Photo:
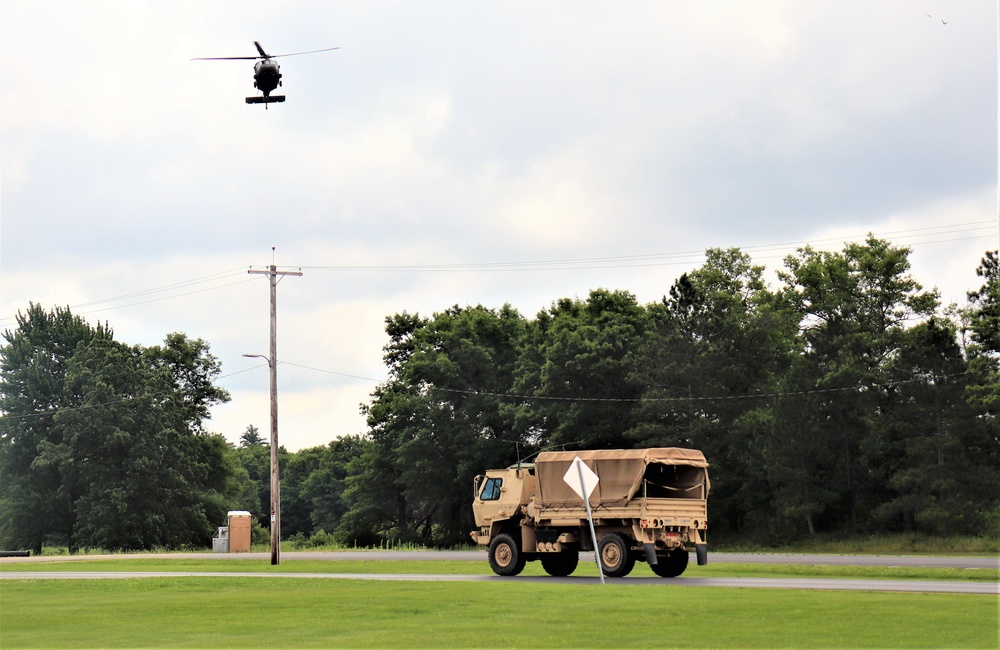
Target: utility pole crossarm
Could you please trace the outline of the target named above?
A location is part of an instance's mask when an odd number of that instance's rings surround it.
[[[271,266],[266,270],[249,268],[248,274],[277,275],[280,276],[288,275],[297,276],[301,276],[304,274],[300,271],[278,271],[275,266]]]

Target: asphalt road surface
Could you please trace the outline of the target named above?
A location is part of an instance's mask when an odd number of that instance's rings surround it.
[[[787,564],[886,567],[960,568],[965,569],[990,568],[1000,568],[1000,557],[964,557],[908,555],[857,555],[789,554],[709,553],[709,563],[766,564]],[[331,551],[281,552],[281,559],[308,560],[376,560],[413,561],[480,560],[485,562],[487,558],[486,551]],[[76,555],[72,556],[40,556],[28,558],[0,558],[0,567],[9,566],[21,562],[53,562],[80,561],[98,559],[131,559],[144,558],[216,560],[220,561],[245,559],[266,560],[270,558],[270,553],[159,553],[151,554]],[[580,563],[594,562],[593,553],[581,553]]]
[[[276,573],[161,571],[103,572],[75,571],[41,572],[18,572],[15,565],[28,562],[74,561],[92,559],[116,559],[150,557],[184,559],[211,559],[221,561],[236,559],[270,560],[270,553],[228,554],[178,554],[83,556],[46,556],[30,558],[5,558],[0,561],[0,579],[102,579],[158,577],[249,577],[265,579],[295,578],[412,581],[430,581],[543,582],[549,584],[590,584],[598,582],[598,577],[528,577],[507,578],[491,575],[292,573]],[[607,579],[609,584],[747,588],[874,591],[985,594],[1000,595],[1000,583],[983,582],[907,580],[779,578],[666,578],[633,576],[621,579]],[[709,556],[714,563],[839,565],[900,567],[997,568],[1000,559],[984,557],[889,556],[766,554],[738,554],[716,553]],[[442,552],[438,551],[340,551],[336,552],[284,552],[281,559],[342,560],[486,560],[485,551]],[[594,561],[592,554],[583,553],[580,562]]]

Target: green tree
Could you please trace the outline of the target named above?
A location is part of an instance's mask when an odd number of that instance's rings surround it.
[[[261,436],[258,428],[252,425],[248,425],[240,439],[240,448],[245,448],[257,446],[267,446],[268,442]]]
[[[270,530],[270,450],[268,442],[261,437],[258,427],[249,424],[241,435],[239,446],[233,452],[234,459],[241,470],[246,473],[244,496],[240,499],[241,508],[250,512],[260,526]],[[279,468],[283,458],[287,458],[287,452],[279,446]],[[284,516],[282,529],[284,533]]]
[[[875,510],[876,518],[895,527],[947,535],[958,532],[975,534],[983,530],[984,515],[1000,501],[1000,468],[996,464],[996,453],[990,453],[990,440],[981,424],[981,416],[965,401],[966,364],[958,344],[954,324],[944,319],[933,318],[906,331],[907,341],[892,364],[892,376],[899,381],[890,387],[890,397],[877,425],[878,434],[868,442],[874,447],[867,453],[884,455],[867,464],[885,472],[885,484],[891,492]]]
[[[426,319],[404,313],[388,318],[386,330],[390,337],[384,356],[391,378],[376,390],[371,403],[365,406],[371,444],[353,462],[355,473],[348,481],[347,493],[352,508],[344,517],[338,535],[342,540],[359,539],[371,531],[384,539],[451,545],[465,540],[472,524],[468,492],[474,475],[488,463],[512,459],[515,446],[511,441],[511,424],[499,405],[498,395],[511,392],[517,345],[524,328],[524,320],[509,305],[495,311],[481,306],[464,308],[455,307]]]
[[[10,343],[4,349],[5,379],[55,372],[37,398],[46,402],[49,412],[12,419],[10,410],[4,418],[4,461],[17,456],[8,451],[30,444],[28,468],[10,462],[10,483],[23,487],[42,471],[50,477],[50,488],[35,495],[37,521],[26,524],[36,550],[48,534],[56,535],[73,550],[82,545],[113,549],[133,549],[208,543],[214,521],[221,521],[228,501],[238,488],[232,482],[223,439],[205,433],[202,425],[211,404],[228,399],[226,392],[210,385],[219,368],[204,342],[171,333],[163,346],[145,348],[117,343],[108,335],[83,336],[74,347],[53,347],[50,338],[33,336],[53,323],[75,323],[74,331],[83,331],[82,323],[59,309],[47,315],[37,309],[19,322],[21,329],[5,336]],[[3,511],[4,544],[19,543],[25,505],[15,502],[26,491],[13,489]],[[5,404],[17,403],[23,384],[6,380],[1,386]]]
[[[992,469],[992,479],[1000,475],[1000,251],[987,251],[975,273],[983,279],[983,285],[977,290],[968,294],[969,304],[967,311],[972,333],[972,342],[967,351],[968,367],[967,371],[966,400],[976,414],[974,425],[982,443],[977,446],[978,457],[984,465]],[[979,511],[982,515],[983,525],[988,534],[1000,535],[1000,490],[994,490],[992,499],[985,499]]]
[[[972,342],[968,349],[970,381],[967,390],[967,401],[983,412],[983,424],[994,432],[995,438],[1000,439],[1000,252],[988,250],[976,272],[985,281],[979,289],[968,293],[969,308],[965,311],[968,319]]]
[[[66,430],[55,421],[55,415],[61,408],[78,406],[78,401],[66,385],[66,374],[70,359],[78,347],[94,340],[112,340],[113,334],[107,325],[92,326],[63,307],[47,312],[40,306],[32,303],[25,313],[17,313],[15,330],[6,330],[2,336],[7,343],[0,348],[0,437],[0,543],[5,548],[29,548],[39,553],[47,535],[55,535],[67,543],[72,537],[74,519],[73,508],[74,497],[63,474],[68,455]]]
[[[789,365],[797,329],[797,315],[775,299],[763,280],[764,267],[753,264],[749,256],[736,249],[708,249],[704,265],[679,277],[661,303],[650,306],[652,324],[636,365],[636,376],[645,387],[635,426],[627,433],[637,446],[682,446],[702,449],[713,465],[713,516],[720,530],[742,531],[753,519],[762,527],[771,500],[760,450],[753,436],[755,420],[744,420],[761,402],[760,396],[772,391],[777,377],[781,377]]]
[[[303,449],[286,455],[280,462],[281,532],[283,537],[299,536],[304,537],[310,536],[314,530],[311,518],[313,504],[302,492],[302,486],[314,472],[318,471],[323,463],[326,450],[323,446]]]
[[[549,310],[541,312],[529,326],[523,339],[514,392],[529,397],[520,404],[515,417],[519,438],[544,446],[565,446],[569,448],[621,448],[631,446],[624,433],[635,425],[635,405],[644,387],[634,378],[638,350],[649,324],[648,313],[629,292],[599,289],[591,291],[586,301],[565,299],[555,302]]]
[[[779,416],[772,437],[769,469],[778,509],[788,516],[803,515],[811,533],[817,531],[817,517],[822,515],[827,526],[835,527],[844,523],[853,531],[859,528],[859,512],[868,512],[878,505],[878,486],[872,484],[873,473],[864,465],[861,448],[866,438],[873,434],[869,415],[879,410],[888,365],[901,347],[908,322],[930,318],[937,306],[937,294],[924,291],[909,274],[909,248],[893,247],[889,242],[869,236],[864,244],[848,243],[842,252],[819,252],[807,246],[785,260],[783,298],[799,313],[802,354],[796,357],[789,375],[795,383],[785,385],[785,393],[798,393],[793,399],[778,399]]]
[[[974,340],[981,349],[1000,355],[1000,251],[987,251],[976,271],[977,276],[983,278],[984,284],[978,290],[969,292],[968,297],[973,316],[971,326]]]
[[[288,509],[283,503],[283,529],[285,512],[299,510],[296,514],[298,531],[288,530],[289,536],[295,532],[311,535],[319,531],[336,531],[349,506],[345,493],[349,465],[361,455],[367,444],[360,436],[347,436],[336,439],[325,446],[302,450],[289,457],[288,468],[282,479],[282,496],[284,502],[286,493],[292,495]]]

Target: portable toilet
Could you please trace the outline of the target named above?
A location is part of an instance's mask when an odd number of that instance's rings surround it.
[[[249,552],[251,545],[251,528],[252,516],[250,512],[246,511],[229,511],[228,514],[229,525],[228,538],[229,553],[234,553]]]

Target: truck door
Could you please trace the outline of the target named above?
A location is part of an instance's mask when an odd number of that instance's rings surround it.
[[[500,499],[503,492],[504,479],[500,476],[487,476],[478,487],[478,492],[475,497],[473,507],[476,523],[479,529],[479,534],[484,535],[488,538],[492,523],[497,519],[501,509],[501,503]]]

